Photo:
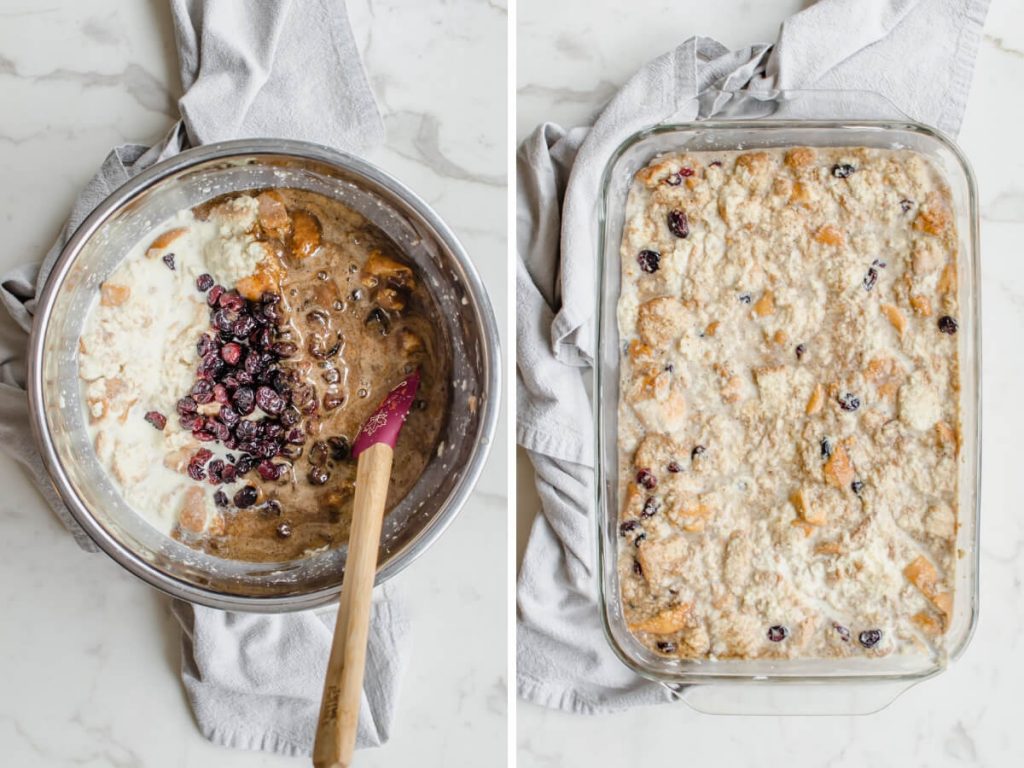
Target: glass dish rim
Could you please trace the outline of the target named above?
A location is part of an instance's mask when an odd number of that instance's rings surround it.
[[[622,141],[610,155],[602,171],[599,189],[597,219],[598,231],[597,246],[598,268],[595,290],[597,294],[592,406],[594,422],[595,478],[594,488],[599,612],[606,641],[620,661],[641,676],[669,687],[705,684],[725,685],[752,684],[767,685],[905,683],[911,685],[942,673],[967,650],[977,629],[980,591],[980,529],[982,457],[982,365],[980,299],[980,245],[977,184],[970,162],[954,141],[936,128],[911,119],[708,119],[651,125],[634,132]],[[902,673],[829,674],[743,673],[726,674],[709,670],[715,662],[689,662],[689,667],[674,673],[652,668],[620,646],[613,633],[605,574],[610,560],[605,541],[604,486],[604,420],[601,407],[603,354],[601,336],[606,313],[615,309],[605,306],[603,291],[608,266],[606,258],[609,199],[612,175],[620,158],[634,146],[649,138],[663,134],[737,129],[749,130],[768,129],[778,130],[809,129],[837,130],[858,129],[899,130],[922,135],[939,143],[956,159],[966,184],[969,231],[962,241],[970,247],[970,271],[974,289],[969,298],[974,310],[973,342],[975,353],[973,363],[976,383],[974,436],[976,451],[974,485],[973,534],[971,551],[958,562],[970,566],[974,575],[970,601],[969,625],[961,640],[942,660],[925,670]],[[617,552],[611,559],[613,567],[617,567]]]

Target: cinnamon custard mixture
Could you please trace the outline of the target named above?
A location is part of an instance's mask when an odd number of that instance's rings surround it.
[[[222,557],[252,561],[283,561],[347,541],[356,468],[349,444],[388,391],[418,366],[422,376],[417,400],[397,443],[388,508],[405,497],[436,450],[448,403],[449,353],[436,318],[436,308],[422,278],[381,231],[339,202],[296,188],[228,195],[175,215],[134,248],[103,286],[87,318],[80,346],[79,364],[90,429],[98,457],[129,504],[154,526],[179,540]]]

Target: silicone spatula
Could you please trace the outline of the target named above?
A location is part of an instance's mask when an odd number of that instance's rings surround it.
[[[313,754],[313,763],[316,768],[349,768],[352,763],[356,737],[365,663],[371,605],[383,519],[393,460],[393,450],[414,399],[420,381],[418,369],[390,391],[377,409],[364,424],[353,444],[352,453],[357,460],[353,514],[339,608],[325,682]]]

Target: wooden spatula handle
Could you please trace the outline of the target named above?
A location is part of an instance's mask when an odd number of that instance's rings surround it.
[[[378,443],[365,450],[358,458],[352,523],[337,621],[326,677],[312,761],[317,768],[350,768],[353,758],[362,690],[372,597],[381,531],[394,451],[386,444]]]

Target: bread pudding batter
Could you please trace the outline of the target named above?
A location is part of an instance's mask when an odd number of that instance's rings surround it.
[[[288,560],[347,540],[355,471],[348,444],[389,389],[418,366],[422,379],[417,401],[398,442],[388,503],[389,509],[409,491],[435,450],[447,408],[449,365],[432,298],[415,270],[398,256],[394,244],[358,214],[335,201],[303,190],[281,189],[231,195],[178,214],[137,245],[103,285],[80,342],[80,370],[96,454],[129,504],[157,528],[184,542],[223,557],[254,561]]]

